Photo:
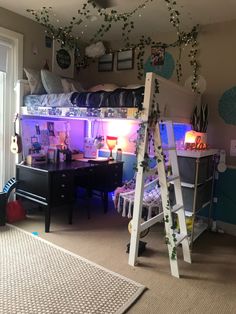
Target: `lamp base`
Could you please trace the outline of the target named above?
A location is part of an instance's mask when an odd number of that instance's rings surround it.
[[[114,158],[110,156],[108,158],[109,161],[114,161]]]

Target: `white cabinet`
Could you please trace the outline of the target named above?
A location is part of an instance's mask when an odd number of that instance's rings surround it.
[[[190,239],[191,247],[195,239],[204,231],[208,228],[211,211],[213,196],[214,177],[215,161],[215,156],[218,150],[212,149],[202,151],[198,151],[178,150],[177,152],[180,175],[185,211],[186,215],[187,225],[189,220]],[[206,219],[199,218],[199,211],[206,206],[208,212]]]

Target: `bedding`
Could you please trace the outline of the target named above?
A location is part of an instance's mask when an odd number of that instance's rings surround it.
[[[94,92],[76,92],[60,94],[29,95],[24,97],[24,104],[29,110],[33,109],[37,109],[39,107],[69,107],[92,108],[137,108],[141,111],[142,107],[144,89],[144,86],[136,89],[129,89],[119,88],[111,92],[102,91]]]

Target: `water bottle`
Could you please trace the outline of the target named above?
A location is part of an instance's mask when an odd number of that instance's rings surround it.
[[[116,161],[122,161],[122,149],[120,148],[118,148],[116,154]]]

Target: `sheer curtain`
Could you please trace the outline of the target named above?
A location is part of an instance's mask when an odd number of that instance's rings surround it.
[[[0,192],[6,182],[15,175],[15,164],[18,156],[12,154],[10,151],[11,136],[13,135],[13,121],[15,113],[20,111],[19,110],[16,105],[16,101],[14,87],[17,80],[22,77],[23,53],[23,35],[4,29],[0,27]]]

